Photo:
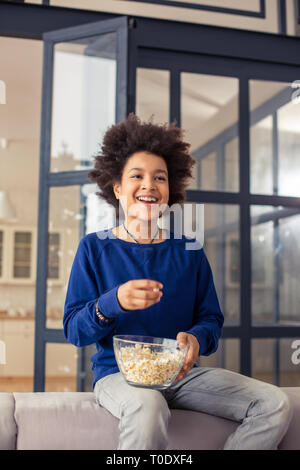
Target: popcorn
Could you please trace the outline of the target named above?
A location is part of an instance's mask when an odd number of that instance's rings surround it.
[[[118,361],[127,380],[134,383],[146,385],[159,385],[168,383],[180,369],[185,357],[185,352],[177,349],[170,350],[156,351],[137,343],[135,346],[130,346],[122,347],[116,351]]]

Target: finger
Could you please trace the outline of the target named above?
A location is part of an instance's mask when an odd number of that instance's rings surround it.
[[[155,300],[137,299],[133,301],[132,300],[132,304],[135,308],[136,309],[145,309],[149,307],[155,303],[157,303],[160,299]]]
[[[187,367],[189,366],[185,367],[182,367],[182,368],[179,373],[175,380],[176,381],[181,380],[189,371],[190,369],[191,371],[191,367]]]
[[[184,366],[182,366],[179,372],[177,377],[182,377],[180,376],[184,375]]]
[[[155,300],[161,297],[163,294],[162,292],[158,290],[157,292],[150,291],[148,290],[137,289],[133,291],[132,290],[131,296],[132,298],[137,299],[151,300]]]
[[[180,348],[184,348],[186,346],[187,342],[187,334],[184,332],[179,332],[177,335],[176,339]]]
[[[158,297],[152,298],[136,298],[132,299],[133,302],[141,308],[146,308],[149,306],[159,302],[161,298],[160,294]]]
[[[176,382],[180,380],[184,377],[185,374],[184,373],[180,373],[175,379],[174,382]]]
[[[192,348],[190,349],[189,350],[185,359],[185,363],[183,364],[187,365],[191,364],[194,358],[194,354]]]
[[[159,297],[152,299],[132,299],[132,303],[135,307],[139,309],[143,309],[147,308],[152,305],[159,302],[161,297],[160,295]]]
[[[185,374],[187,371],[189,367],[190,366],[186,363],[184,363],[180,371],[180,374]]]
[[[163,284],[158,281],[154,280],[146,279],[138,279],[132,281],[133,287],[137,289],[150,290],[157,289],[161,289],[163,288]]]
[[[196,360],[198,359],[194,360],[195,356],[193,349],[194,348],[189,347],[188,351],[184,360],[184,362],[182,366],[182,370],[183,369],[191,368]]]

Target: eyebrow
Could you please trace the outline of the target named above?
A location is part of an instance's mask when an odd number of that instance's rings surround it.
[[[158,169],[154,170],[154,173],[163,173],[167,174],[167,171],[166,171],[162,169]],[[136,171],[145,171],[141,168],[131,168],[128,172],[135,170]]]

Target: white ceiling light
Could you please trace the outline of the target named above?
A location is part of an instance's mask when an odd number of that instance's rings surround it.
[[[5,138],[0,138],[0,146],[2,149],[6,149],[8,145],[8,140]]]

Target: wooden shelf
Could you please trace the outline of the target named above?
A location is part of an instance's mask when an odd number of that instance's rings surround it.
[[[6,315],[4,314],[0,314],[0,320],[18,320],[22,321],[27,320],[31,320],[31,321],[35,319],[35,316],[32,315],[28,316],[29,315],[23,316],[19,315],[13,316]]]

